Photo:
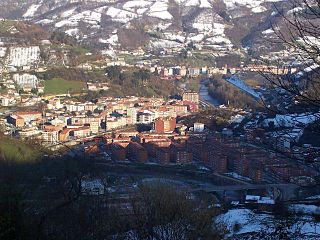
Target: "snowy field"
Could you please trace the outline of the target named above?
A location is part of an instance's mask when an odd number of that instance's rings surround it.
[[[276,218],[272,215],[268,213],[257,213],[252,210],[246,209],[232,209],[223,214],[219,215],[216,219],[216,224],[226,230],[225,239],[279,239],[274,236],[267,238],[267,235],[273,235],[279,226],[283,226],[288,235],[288,239],[301,240],[312,240],[319,239],[320,229],[320,223],[315,221],[311,214],[315,207],[309,207],[306,209],[310,210],[304,215],[300,215],[290,221],[282,221]],[[293,213],[296,209],[305,208],[299,205],[292,207]],[[256,237],[261,235],[261,238]],[[256,238],[252,238],[254,235]]]

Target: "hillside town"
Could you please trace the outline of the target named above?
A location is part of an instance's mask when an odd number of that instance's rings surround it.
[[[99,99],[97,103],[88,102],[84,103],[68,101],[63,101],[58,98],[49,99],[46,108],[42,111],[16,111],[1,121],[6,130],[5,134],[13,134],[22,139],[37,140],[42,144],[50,147],[85,143],[83,151],[92,157],[109,161],[154,162],[160,164],[180,164],[201,163],[219,173],[227,173],[231,171],[254,182],[296,182],[298,178],[301,184],[313,183],[312,177],[316,176],[320,166],[317,161],[312,161],[318,157],[317,152],[312,155],[301,156],[301,160],[311,164],[293,164],[290,159],[290,154],[294,155],[298,148],[285,148],[289,151],[287,156],[266,151],[262,146],[256,145],[257,141],[269,141],[264,129],[247,130],[244,136],[234,137],[232,131],[226,129],[219,133],[214,133],[207,129],[203,123],[196,122],[189,129],[186,125],[178,123],[177,119],[197,112],[199,104],[198,94],[193,92],[184,92],[182,101],[166,101],[160,98],[146,98],[128,97],[124,99],[113,99],[109,98]],[[275,139],[275,146],[284,150],[286,144],[283,139]],[[149,127],[150,131],[140,132],[136,131],[135,125]],[[305,146],[307,151],[309,146]]]
[[[308,184],[314,181],[312,177],[316,176],[320,168],[319,162],[315,160],[319,157],[317,149],[312,155],[300,155],[303,163],[297,165],[291,162],[290,155],[294,156],[296,152],[304,151],[303,147],[298,151],[298,147],[290,148],[290,140],[283,137],[277,138],[269,138],[264,129],[248,128],[244,135],[238,136],[233,133],[232,129],[225,129],[220,133],[215,133],[206,128],[205,124],[196,122],[190,128],[176,120],[199,112],[200,104],[199,93],[186,91],[182,95],[182,100],[166,100],[162,98],[149,98],[133,97],[120,98],[102,97],[93,102],[77,102],[64,97],[55,96],[46,99],[42,111],[14,111],[2,119],[2,124],[5,134],[29,140],[33,139],[46,146],[59,148],[65,144],[74,145],[90,142],[84,145],[83,151],[91,156],[109,161],[154,162],[160,164],[180,164],[201,163],[219,173],[233,172],[239,176],[254,182],[297,182],[297,178],[303,184]],[[288,156],[267,151],[256,143],[269,142],[272,140],[271,144],[277,149],[287,152]],[[138,132],[136,126],[144,127],[148,131]],[[38,102],[43,102],[42,97],[37,97]],[[309,145],[305,147],[307,152]],[[103,145],[99,145],[102,141]]]
[[[17,0],[4,0],[0,5],[0,235],[9,240],[32,239],[104,240],[109,239],[137,240],[208,239],[218,240],[273,239],[316,240],[320,235],[320,166],[319,53],[319,34],[307,30],[319,25],[310,18],[305,23],[309,28],[287,31],[285,19],[294,26],[306,13],[320,17],[318,12],[305,1],[297,5],[281,0],[158,0],[89,1],[67,0],[28,0],[19,4]],[[300,36],[305,31],[312,36]]]
[[[46,73],[49,64],[41,58],[41,51],[50,50],[49,58],[57,59],[56,51],[50,49],[51,44],[49,40],[43,40],[43,46],[12,46],[6,47],[10,43],[1,42],[3,47],[0,47],[0,75],[2,76],[0,80],[1,87],[0,98],[0,105],[5,107],[17,105],[17,103],[27,106],[32,106],[41,100],[36,96],[45,94],[45,83],[44,79],[40,79],[35,73]],[[111,59],[106,57],[100,61],[98,66],[96,62],[86,62],[76,66],[76,68],[87,71],[101,70],[111,66],[117,66],[131,68],[138,67],[149,71],[156,76],[160,76],[162,81],[169,80],[179,80],[187,78],[208,78],[214,75],[228,75],[240,73],[257,73],[282,74],[294,74],[298,69],[283,65],[282,67],[259,64],[259,65],[252,64],[235,67],[229,67],[226,63],[223,67],[193,66],[180,66],[160,65],[148,60],[144,61],[138,61],[133,64],[128,64],[124,59],[120,58]],[[108,82],[96,82],[88,79],[85,86],[79,90],[88,91],[97,91],[110,89]],[[66,50],[64,58],[68,58],[68,50]],[[65,68],[71,68],[65,63],[63,63]],[[86,55],[90,56],[92,53],[88,52]]]
[[[84,152],[97,157],[105,155],[107,160],[117,161],[154,162],[161,164],[178,164],[201,163],[219,173],[225,173],[232,172],[239,176],[254,182],[294,182],[298,179],[305,184],[312,183],[320,168],[319,161],[320,151],[315,148],[315,152],[311,155],[300,154],[302,164],[292,164],[289,155],[294,156],[296,152],[304,151],[304,147],[298,147],[291,144],[293,140],[292,136],[270,137],[274,133],[266,132],[262,124],[262,128],[248,123],[243,134],[239,135],[230,128],[225,128],[222,132],[216,133],[208,129],[204,123],[194,122],[192,127],[181,124],[181,118],[188,116],[196,115],[201,109],[212,106],[199,97],[199,93],[182,88],[181,99],[166,99],[159,97],[148,98],[144,97],[126,96],[125,98],[101,97],[92,101],[76,101],[69,93],[63,94],[45,94],[45,81],[36,77],[35,72],[46,72],[46,63],[42,60],[40,48],[50,49],[50,40],[42,40],[42,46],[8,46],[3,43],[1,49],[2,67],[0,71],[2,77],[1,84],[3,90],[0,95],[0,104],[4,107],[24,107],[24,110],[10,110],[2,115],[1,123],[4,134],[24,139],[32,139],[38,141],[43,145],[54,148],[65,144],[72,145],[93,141],[104,142],[103,148],[98,143],[85,147]],[[156,76],[162,81],[174,80],[179,81],[183,78],[209,78],[215,75],[233,75],[239,73],[294,74],[299,70],[295,68],[253,64],[230,67],[226,64],[222,67],[210,67],[170,66],[153,64],[152,61],[139,61],[134,65],[130,65],[120,58],[112,60],[105,58],[104,65],[97,66],[94,62],[87,62],[76,67],[88,71],[114,66],[145,69]],[[83,91],[89,91],[96,92],[110,89],[109,82],[92,82],[89,78]],[[266,143],[278,150],[285,151],[288,156],[266,151],[260,144]],[[257,89],[253,90],[241,83],[235,82],[230,77],[229,82],[249,93],[262,90]],[[247,116],[235,113],[232,118],[244,118]],[[55,58],[55,51],[51,51],[49,58]],[[41,110],[34,111],[34,107],[41,105]],[[252,93],[259,98],[261,93]],[[135,131],[140,128],[148,131]],[[314,147],[309,144],[305,148]]]

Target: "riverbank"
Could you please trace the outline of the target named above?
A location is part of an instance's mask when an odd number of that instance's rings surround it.
[[[218,100],[209,95],[209,90],[204,81],[201,81],[200,85],[199,96],[200,100],[202,100],[214,106],[215,107],[219,107],[221,104]]]

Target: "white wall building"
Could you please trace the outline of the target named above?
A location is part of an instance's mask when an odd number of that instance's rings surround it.
[[[154,122],[155,118],[155,113],[153,111],[145,110],[142,112],[138,113],[138,123],[143,124],[149,124],[153,122]]]
[[[205,125],[202,123],[194,123],[194,132],[203,132],[205,128]]]
[[[9,66],[18,67],[28,66],[32,65],[36,63],[40,60],[40,50],[39,46],[30,46],[28,47],[10,47],[9,50],[8,57],[7,61]]]
[[[127,108],[127,116],[131,118],[131,120],[132,124],[136,124],[137,122],[137,109],[133,107],[131,108]]]
[[[6,97],[0,97],[0,105],[3,106],[9,106],[10,102],[10,99]]]
[[[44,143],[48,143],[53,144],[59,142],[59,132],[57,131],[42,131],[41,134],[40,138]]]
[[[34,75],[26,74],[14,74],[13,77],[14,82],[20,87],[24,88],[25,87],[36,88],[39,83],[39,82],[38,78]]]

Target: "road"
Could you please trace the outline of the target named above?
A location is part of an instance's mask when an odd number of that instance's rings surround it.
[[[203,191],[210,192],[229,191],[236,191],[247,190],[264,189],[271,188],[286,189],[284,188],[294,190],[298,188],[298,186],[294,184],[250,184],[248,185],[233,185],[217,186],[205,188],[197,188],[192,191]]]
[[[187,191],[194,192],[202,191],[210,193],[216,192],[237,191],[271,189],[278,194],[279,199],[288,201],[296,199],[296,193],[299,186],[291,183],[285,184],[254,184],[235,179],[230,177],[210,172],[200,172],[195,169],[191,170],[185,169],[181,166],[166,166],[143,164],[137,164],[133,163],[127,164],[116,164],[100,162],[96,164],[101,168],[105,167],[109,171],[119,176],[123,174],[127,176],[139,176],[143,178],[158,178],[179,181],[188,185],[188,184],[192,183],[192,187]]]

